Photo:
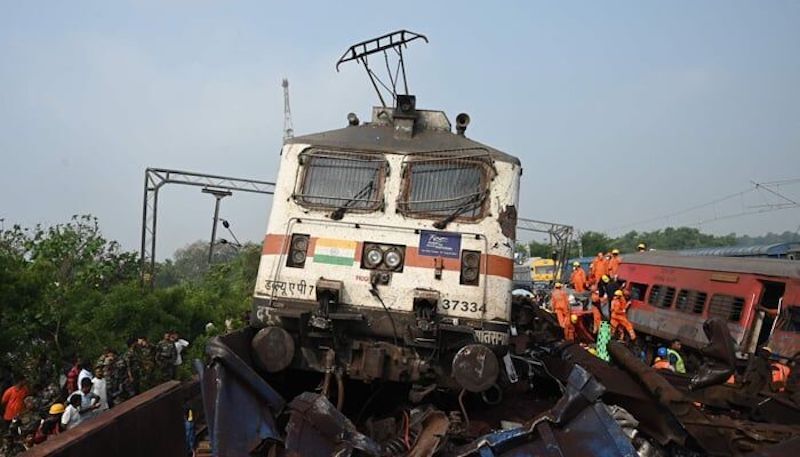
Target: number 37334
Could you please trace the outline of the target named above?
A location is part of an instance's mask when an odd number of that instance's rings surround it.
[[[444,311],[449,311],[447,310],[455,311],[470,312],[475,313],[480,312],[482,313],[486,311],[486,304],[479,304],[476,302],[472,302],[459,300],[447,299],[442,299],[440,305],[440,309]]]

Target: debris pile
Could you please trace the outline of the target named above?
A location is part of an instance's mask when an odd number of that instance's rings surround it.
[[[208,346],[209,363],[199,367],[213,455],[328,456],[521,456],[525,455],[684,456],[768,456],[800,451],[800,409],[781,395],[749,391],[726,383],[735,367],[725,323],[711,319],[704,327],[710,343],[702,352],[703,364],[694,376],[656,370],[644,363],[638,350],[615,340],[607,344],[608,362],[583,346],[563,341],[560,328],[551,315],[535,306],[518,307],[510,352],[498,358],[500,365],[489,368],[498,372],[497,383],[487,387],[476,378],[475,389],[455,392],[432,385],[338,379],[334,390],[329,376],[317,373],[285,372],[274,376],[259,371],[250,351],[251,329],[215,338]],[[467,377],[475,354],[466,354],[462,377]]]

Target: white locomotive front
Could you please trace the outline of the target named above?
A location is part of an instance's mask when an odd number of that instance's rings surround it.
[[[252,344],[261,367],[270,373],[292,368],[340,373],[356,379],[384,379],[409,382],[431,382],[480,392],[494,384],[499,371],[498,355],[502,355],[509,338],[510,299],[520,167],[519,159],[464,137],[468,116],[459,115],[455,134],[444,112],[416,110],[414,96],[405,96],[395,108],[374,107],[371,122],[362,124],[351,113],[348,128],[294,138],[283,147],[276,187],[255,290],[252,325],[260,329]]]

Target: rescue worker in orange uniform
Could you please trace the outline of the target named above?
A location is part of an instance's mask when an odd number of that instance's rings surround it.
[[[611,322],[612,334],[616,334],[618,327],[622,326],[629,336],[631,341],[636,340],[636,335],[632,325],[628,319],[626,314],[628,307],[628,302],[624,297],[623,290],[618,290],[614,292],[614,297],[611,303]]]
[[[674,371],[674,370],[668,359],[668,350],[664,347],[659,347],[657,350],[657,355],[653,364],[652,367],[657,370],[667,370]]]
[[[607,262],[603,252],[599,252],[596,257],[593,261],[590,266],[590,283],[595,284],[599,281],[601,277],[607,274]]]
[[[577,315],[571,314],[568,319],[566,327],[564,327],[564,338],[566,341],[573,342],[575,339],[575,326],[578,320]]]
[[[790,373],[790,368],[786,365],[778,361],[774,361],[771,363],[772,373],[772,381],[771,386],[773,391],[782,392],[785,390],[785,386]]]
[[[592,289],[591,296],[593,323],[592,333],[597,334],[599,330],[602,321],[601,304],[601,298],[597,286],[593,286]]]
[[[579,262],[573,262],[573,271],[570,278],[570,281],[573,285],[575,292],[581,293],[586,291],[586,275],[584,271],[581,267]]]
[[[567,293],[563,290],[561,282],[557,282],[554,289],[551,294],[551,304],[554,312],[555,312],[559,325],[566,331],[566,329],[569,324],[570,314],[569,299]]]
[[[611,255],[612,253],[610,260],[608,261],[607,272],[606,274],[611,277],[617,276],[620,263],[622,262],[622,258],[618,249],[613,249]]]

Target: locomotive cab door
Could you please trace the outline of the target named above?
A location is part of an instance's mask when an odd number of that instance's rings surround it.
[[[781,282],[767,281],[762,280],[763,288],[759,302],[755,312],[755,319],[752,326],[753,332],[750,340],[751,342],[748,352],[753,353],[755,349],[767,343],[771,334],[780,309],[780,305],[785,291],[785,283]]]

